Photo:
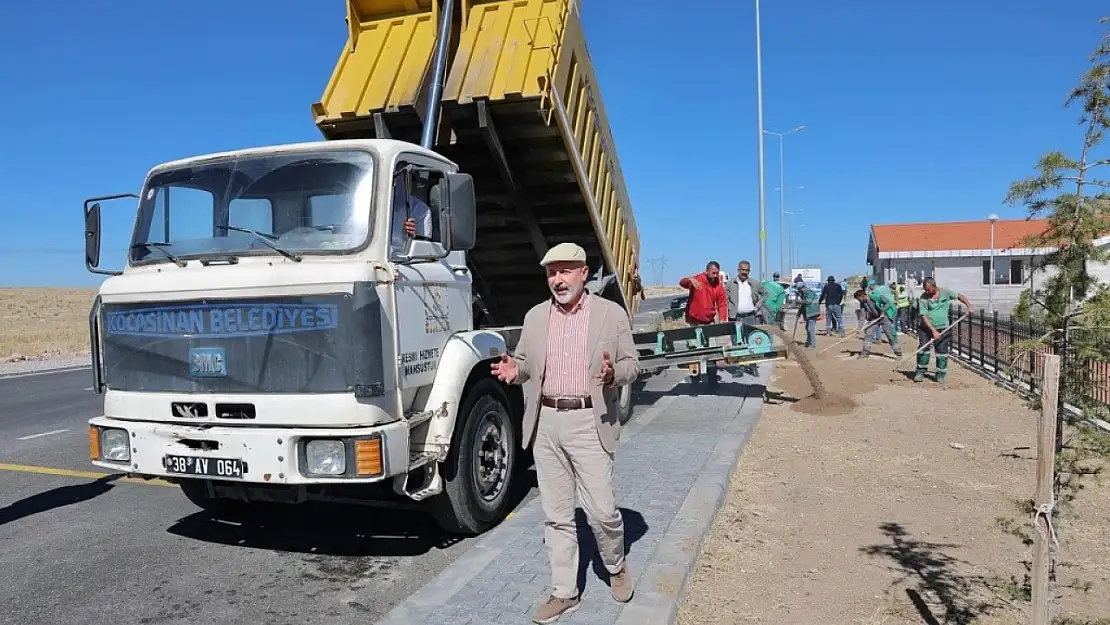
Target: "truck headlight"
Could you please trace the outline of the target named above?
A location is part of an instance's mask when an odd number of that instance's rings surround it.
[[[307,442],[305,446],[306,471],[311,474],[320,475],[343,475],[346,471],[345,461],[346,455],[344,442],[339,440],[313,440]]]
[[[125,429],[106,428],[101,431],[100,447],[102,460],[117,462],[130,462],[130,457],[129,434]]]

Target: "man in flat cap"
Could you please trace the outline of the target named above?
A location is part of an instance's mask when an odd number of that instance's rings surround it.
[[[602,561],[609,574],[613,598],[627,603],[633,595],[632,580],[625,559],[624,523],[615,501],[613,485],[613,464],[620,433],[618,390],[637,379],[639,367],[628,315],[618,304],[585,291],[589,271],[584,250],[576,244],[560,243],[549,250],[540,263],[545,269],[552,299],[537,305],[527,313],[515,354],[492,364],[492,371],[501,381],[515,385],[533,381],[526,398],[522,438],[525,448],[532,441],[541,502],[545,517],[545,537],[551,564],[551,595],[539,606],[532,620],[536,623],[551,623],[579,608],[577,573],[579,559],[575,520],[576,492],[594,533]]]

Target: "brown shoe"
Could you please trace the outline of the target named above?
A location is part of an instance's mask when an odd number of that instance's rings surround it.
[[[626,562],[622,567],[621,571],[616,574],[611,574],[610,579],[610,583],[612,595],[616,601],[623,603],[630,601],[634,591],[630,573]]]
[[[580,606],[580,600],[576,598],[565,599],[551,595],[547,600],[538,607],[533,617],[533,622],[539,624],[544,624],[553,623],[563,616],[575,612]]]

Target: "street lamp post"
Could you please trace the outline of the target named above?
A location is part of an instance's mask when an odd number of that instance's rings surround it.
[[[767,254],[766,245],[766,223],[764,173],[763,105],[762,82],[761,39],[760,27],[759,0],[755,0],[755,15],[757,80],[758,168],[759,218],[760,274],[761,281],[766,279]]]
[[[986,218],[990,223],[990,250],[989,273],[988,298],[988,311],[994,313],[994,302],[993,297],[994,285],[996,281],[995,266],[995,225],[999,218],[996,214],[992,213]]]
[[[780,216],[780,264],[785,261],[783,226],[785,211],[785,203],[784,196],[785,192],[784,177],[784,144],[783,139],[786,135],[804,130],[806,126],[802,125],[785,132],[774,132],[769,130],[763,129],[764,133],[777,136],[779,144],[780,168],[779,202]]]

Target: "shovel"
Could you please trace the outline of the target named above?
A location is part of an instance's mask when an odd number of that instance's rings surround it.
[[[841,344],[856,337],[870,329],[873,325],[879,322],[883,318],[879,317],[869,322],[864,326],[851,331],[848,335],[835,343],[819,351],[818,354],[822,354],[836,346]]]
[[[897,364],[893,371],[897,371],[907,362],[932,345],[936,341],[942,337],[958,325],[962,321],[970,316],[970,313],[966,313],[948,327],[943,330],[934,338],[922,345],[913,353],[907,356]]]

